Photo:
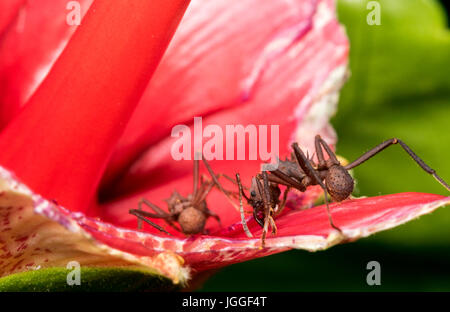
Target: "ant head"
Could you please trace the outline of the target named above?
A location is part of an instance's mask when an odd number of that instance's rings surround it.
[[[254,176],[252,179],[252,182],[250,190],[250,195],[251,199],[256,200],[254,201],[261,199],[261,195],[260,195],[256,179]]]
[[[201,233],[203,230],[206,222],[206,218],[205,214],[201,211],[192,207],[188,207],[181,212],[177,220],[184,234],[194,234]]]
[[[279,184],[274,183],[270,183],[270,187],[273,200],[278,200],[279,196],[281,195],[281,191],[278,185]]]
[[[329,168],[325,179],[328,192],[334,201],[340,202],[344,200],[350,196],[353,190],[354,186],[354,180],[344,167],[340,165],[334,165]]]

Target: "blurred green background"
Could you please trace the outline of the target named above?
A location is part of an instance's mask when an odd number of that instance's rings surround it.
[[[350,64],[352,76],[341,92],[338,114],[331,120],[339,136],[337,152],[351,161],[363,152],[388,138],[398,137],[405,141],[422,158],[446,180],[450,182],[450,165],[448,161],[450,152],[450,34],[448,19],[444,6],[449,6],[448,1],[420,0],[379,0],[381,8],[381,25],[369,26],[366,21],[368,10],[366,0],[338,0],[338,18],[345,26],[351,43]],[[444,207],[431,214],[396,228],[353,243],[337,246],[325,251],[313,253],[295,250],[227,267],[209,279],[200,290],[207,291],[450,291],[450,207]],[[449,194],[434,179],[420,169],[399,146],[393,146],[353,171],[358,181],[354,195],[377,195],[410,191]],[[381,286],[368,286],[366,282],[367,263],[373,259],[381,263]]]

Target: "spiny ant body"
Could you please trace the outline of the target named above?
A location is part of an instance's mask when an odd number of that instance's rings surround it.
[[[437,175],[435,171],[427,165],[403,142],[397,138],[393,138],[382,143],[367,152],[351,163],[345,166],[341,165],[335,154],[324,140],[318,134],[315,138],[315,152],[317,156],[318,164],[307,157],[299,147],[297,143],[292,143],[293,154],[292,159],[287,159],[279,162],[278,168],[268,174],[265,172],[258,176],[256,181],[268,179],[268,182],[263,185],[263,191],[266,195],[266,199],[267,203],[271,202],[270,209],[266,208],[261,211],[260,205],[257,201],[247,198],[243,192],[240,180],[239,175],[236,176],[240,191],[246,198],[248,203],[253,207],[255,219],[263,228],[262,246],[264,247],[264,242],[267,229],[267,224],[271,223],[272,229],[276,228],[273,218],[280,213],[284,207],[288,190],[292,188],[304,192],[308,186],[314,185],[318,185],[323,189],[328,217],[331,226],[337,230],[342,231],[334,223],[329,209],[328,200],[328,193],[334,201],[340,202],[348,198],[353,191],[354,185],[354,181],[348,171],[358,166],[391,145],[399,144],[422,169],[431,175],[448,190],[450,191],[449,185],[441,178]],[[279,202],[276,192],[269,190],[280,184],[287,187],[284,196],[283,202],[278,206]],[[251,236],[245,223],[243,216],[243,226],[248,236]],[[254,212],[258,213],[263,212],[263,216],[257,218]],[[324,154],[324,149],[329,157],[325,161]],[[241,214],[243,214],[242,201],[241,199]],[[260,223],[261,219],[265,220],[264,224]],[[257,197],[262,192],[256,193]],[[273,198],[277,198],[274,202]]]
[[[214,186],[224,193],[228,198],[231,192],[225,190],[218,181],[219,175],[216,176],[205,159],[203,158],[204,163],[207,168],[212,180],[207,180],[202,176],[200,179],[200,186],[198,186],[199,174],[199,161],[194,159],[194,180],[193,193],[185,197],[174,191],[170,197],[166,201],[168,208],[168,213],[156,205],[143,198],[139,203],[138,209],[132,209],[128,212],[138,218],[138,228],[141,229],[143,221],[163,232],[170,235],[165,229],[151,221],[147,218],[156,218],[163,219],[170,226],[181,233],[188,234],[195,234],[202,233],[206,234],[204,229],[206,222],[209,217],[214,217],[220,224],[220,219],[215,213],[208,209],[206,201],[207,196]],[[141,209],[143,204],[151,208],[154,212],[148,212]],[[175,224],[178,223],[179,227]]]

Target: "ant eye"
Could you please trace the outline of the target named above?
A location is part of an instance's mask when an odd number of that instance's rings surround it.
[[[254,197],[256,196],[256,192],[254,190],[250,192],[250,194],[253,198]]]

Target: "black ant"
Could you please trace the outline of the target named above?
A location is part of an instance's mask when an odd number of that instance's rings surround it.
[[[128,212],[138,218],[138,229],[142,229],[142,221],[146,222],[161,231],[169,235],[172,235],[162,227],[147,219],[148,218],[156,218],[163,219],[170,226],[181,233],[188,234],[196,234],[200,233],[207,234],[204,228],[208,217],[214,217],[220,224],[220,219],[218,215],[208,209],[206,201],[207,196],[214,186],[217,186],[228,198],[232,192],[225,190],[221,185],[218,180],[221,175],[216,175],[203,156],[202,159],[208,171],[211,176],[212,180],[208,180],[204,179],[203,174],[200,178],[200,186],[198,185],[199,175],[199,160],[194,160],[193,177],[194,181],[193,186],[193,193],[185,197],[181,195],[176,191],[173,192],[169,199],[166,200],[168,207],[168,213],[156,205],[143,198],[138,205],[138,209],[132,209]],[[144,204],[151,208],[155,213],[143,211],[141,206]],[[175,224],[176,221],[180,227]]]
[[[277,169],[272,171],[270,175],[265,172],[262,173],[263,180],[269,180],[264,185],[263,191],[266,198],[266,202],[270,202],[271,198],[278,198],[271,195],[275,193],[268,190],[269,182],[272,189],[278,184],[285,185],[287,188],[285,192],[292,188],[304,192],[309,185],[318,185],[323,189],[328,217],[331,226],[340,232],[343,232],[333,222],[329,208],[327,194],[329,193],[332,199],[337,202],[341,202],[349,197],[353,191],[354,185],[354,180],[348,171],[358,166],[366,161],[389,146],[399,144],[423,170],[430,174],[450,192],[450,187],[444,180],[437,175],[435,171],[427,165],[402,141],[396,138],[390,139],[378,145],[365,153],[348,165],[342,167],[335,154],[324,140],[318,134],[315,138],[315,148],[318,161],[317,165],[312,159],[309,159],[299,147],[297,143],[292,143],[293,155],[291,160],[279,161],[279,165]],[[261,218],[255,218],[260,225],[264,227],[263,234],[262,246],[264,246],[265,231],[267,233],[267,224],[271,223],[274,229],[274,224],[272,212],[266,208],[263,212],[263,216],[265,220],[264,226],[259,222]],[[247,201],[254,208],[254,214],[261,211],[260,205],[246,197]],[[242,188],[238,175],[236,175],[240,191],[243,195]],[[323,150],[328,154],[329,158],[325,161]],[[279,207],[284,209],[285,201]],[[243,224],[245,230],[247,226]]]

